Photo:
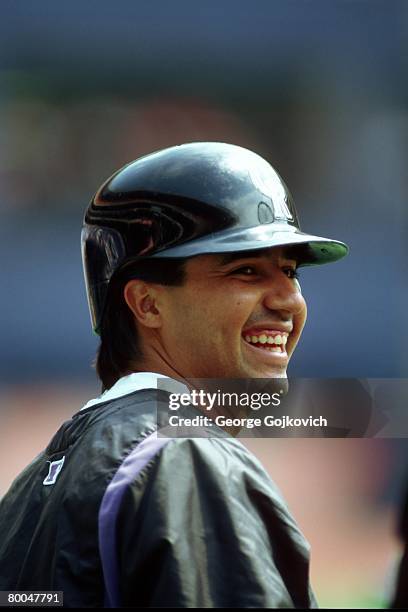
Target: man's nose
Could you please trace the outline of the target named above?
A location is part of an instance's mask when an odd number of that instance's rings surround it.
[[[264,297],[264,306],[270,310],[280,311],[296,315],[305,310],[306,304],[304,297],[302,295],[299,283],[296,279],[288,278],[283,271],[279,276],[275,275],[270,280],[266,289]]]

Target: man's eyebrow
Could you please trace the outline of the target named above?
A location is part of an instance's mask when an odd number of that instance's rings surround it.
[[[220,264],[225,265],[233,262],[237,260],[245,259],[250,258],[258,258],[262,257],[266,255],[266,249],[261,249],[259,250],[246,251],[231,253],[225,253],[219,255],[220,259]]]
[[[255,258],[261,258],[268,255],[272,247],[267,248],[263,248],[258,250],[251,250],[239,252],[219,254],[220,261],[220,265],[226,265],[235,261],[244,259]],[[290,246],[287,248],[282,248],[282,254],[284,258],[290,259],[297,260],[297,250]]]

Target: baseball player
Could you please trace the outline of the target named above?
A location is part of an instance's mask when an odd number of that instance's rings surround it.
[[[149,154],[122,168],[100,187],[87,210],[81,237],[86,284],[93,328],[101,337],[96,366],[104,394],[89,403],[60,428],[47,447],[16,480],[0,504],[0,590],[63,591],[64,605],[71,607],[171,606],[180,607],[312,607],[316,604],[309,583],[309,548],[282,498],[262,466],[238,440],[222,431],[209,438],[164,438],[157,435],[157,408],[168,403],[168,393],[159,388],[162,381],[183,382],[190,378],[283,378],[306,321],[306,307],[297,279],[298,266],[334,262],[348,252],[344,243],[303,233],[290,195],[283,181],[269,163],[250,150],[224,143],[190,143]]]

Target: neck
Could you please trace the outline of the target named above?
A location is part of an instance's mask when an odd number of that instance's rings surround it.
[[[129,369],[123,375],[134,373],[143,372],[154,372],[182,382],[186,384],[186,380],[182,374],[175,368],[165,361],[161,359],[149,359],[143,358],[143,360],[137,361],[131,363]]]

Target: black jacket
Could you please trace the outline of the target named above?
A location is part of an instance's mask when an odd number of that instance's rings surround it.
[[[18,477],[0,503],[0,590],[63,590],[65,606],[99,607],[103,606],[252,607],[314,607],[314,599],[309,586],[309,548],[276,488],[260,464],[240,442],[222,433],[218,437],[170,439],[156,437],[157,407],[163,397],[163,391],[143,390],[80,411],[61,427],[45,450]]]

